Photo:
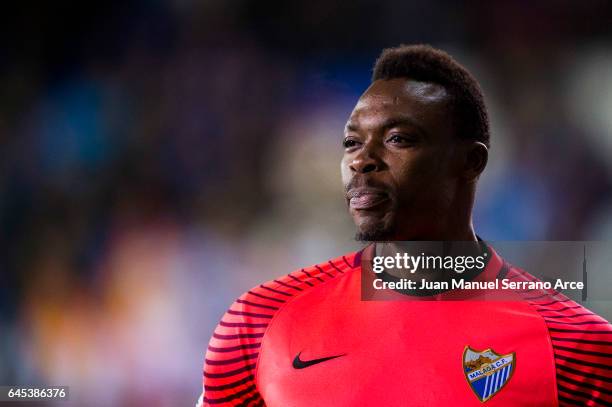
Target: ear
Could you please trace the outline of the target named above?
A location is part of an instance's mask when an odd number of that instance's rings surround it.
[[[468,182],[476,182],[481,174],[484,170],[488,161],[488,149],[484,143],[476,141],[467,141],[464,147],[464,164],[462,170],[463,178]]]

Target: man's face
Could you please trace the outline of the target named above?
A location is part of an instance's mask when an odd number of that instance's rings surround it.
[[[343,143],[344,151],[341,168],[347,204],[358,230],[357,240],[426,240],[431,236],[435,236],[443,227],[454,199],[457,177],[456,147],[457,139],[453,132],[448,106],[449,96],[442,86],[408,79],[376,80],[363,94],[352,112],[346,126]]]

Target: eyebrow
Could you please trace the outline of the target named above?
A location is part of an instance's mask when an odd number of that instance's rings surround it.
[[[388,130],[389,128],[398,127],[404,125],[408,125],[416,128],[420,132],[425,135],[429,133],[418,124],[410,117],[406,116],[396,116],[388,119],[383,122],[379,127],[384,131]],[[345,126],[345,130],[348,131],[358,132],[360,127],[357,123],[349,121]]]

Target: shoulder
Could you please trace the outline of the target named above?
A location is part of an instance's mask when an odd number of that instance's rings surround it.
[[[305,293],[331,280],[338,278],[355,269],[359,261],[359,252],[352,252],[311,266],[298,269],[288,274],[261,284],[249,290],[237,299],[233,306],[243,311],[265,310],[276,311],[284,304],[292,299]]]
[[[554,290],[538,289],[525,289],[518,293],[535,309],[547,326],[554,354],[557,377],[558,394],[561,405],[571,404],[612,403],[612,392],[610,388],[612,381],[612,325],[605,319],[561,293]],[[516,268],[510,268],[507,277],[517,281],[539,281],[527,272]]]
[[[248,405],[262,403],[261,398],[255,384],[254,375],[264,335],[276,314],[290,301],[333,280],[340,278],[357,268],[360,261],[358,252],[352,252],[318,264],[296,270],[286,275],[261,284],[251,289],[239,297],[228,309],[217,326],[209,343],[206,354],[203,375],[204,391],[202,405]]]

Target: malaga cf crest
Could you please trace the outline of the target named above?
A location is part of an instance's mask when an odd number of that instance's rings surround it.
[[[516,358],[514,353],[503,355],[499,355],[490,348],[482,351],[477,351],[466,345],[463,355],[463,367],[466,378],[470,386],[479,399],[483,402],[485,402],[499,392],[509,381],[515,369]]]

